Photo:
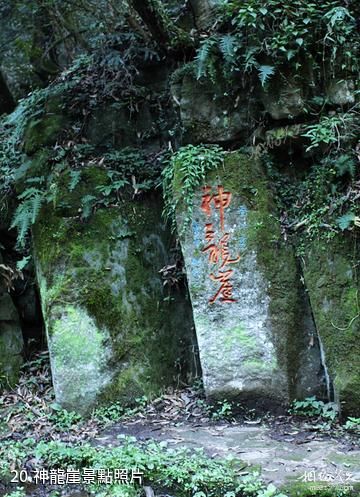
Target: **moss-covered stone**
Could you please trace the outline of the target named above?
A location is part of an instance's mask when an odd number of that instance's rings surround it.
[[[66,191],[67,179],[62,184],[61,201],[68,206],[54,210],[52,205],[44,208],[33,232],[37,272],[48,339],[56,397],[61,404],[71,409],[86,413],[98,400],[130,402],[140,395],[149,395],[172,383],[177,377],[186,375],[192,347],[190,338],[191,316],[188,310],[176,320],[178,309],[184,313],[184,301],[180,298],[169,303],[158,271],[169,262],[168,251],[171,236],[161,221],[161,203],[157,196],[149,195],[141,201],[132,201],[125,193],[120,208],[98,208],[88,221],[80,221],[78,214],[83,194],[96,194],[96,186],[105,182],[107,177],[103,169],[94,167],[84,170],[75,193]]]
[[[211,143],[226,142],[248,136],[249,128],[249,123],[259,109],[259,104],[248,89],[236,92],[236,88],[230,89],[219,69],[212,81],[208,79],[197,80],[194,64],[189,63],[176,71],[172,78],[171,91],[175,101],[179,106],[180,117],[184,132],[185,141],[191,143]]]
[[[320,239],[309,243],[305,250],[306,254],[303,267],[305,279],[317,328],[323,343],[328,370],[333,382],[335,393],[335,398],[340,405],[343,414],[360,416],[360,302],[359,289],[360,291],[358,264],[358,239],[344,236],[325,241]]]
[[[62,109],[62,100],[59,98],[52,98],[46,103],[45,114],[37,118],[30,119],[26,128],[24,136],[24,150],[26,154],[31,155],[45,146],[55,144],[59,134],[65,126],[66,117]]]
[[[311,336],[315,333],[309,309],[301,286],[299,270],[292,247],[285,244],[277,218],[270,188],[260,163],[244,154],[236,152],[227,154],[223,165],[206,176],[206,185],[210,186],[210,195],[215,195],[222,186],[224,191],[232,193],[231,203],[224,211],[224,230],[221,229],[219,210],[212,201],[209,214],[200,208],[204,201],[202,187],[195,194],[191,225],[182,236],[182,246],[186,265],[206,392],[209,396],[222,397],[236,396],[244,400],[287,402],[291,399],[323,394],[323,379],[319,348],[315,335],[313,348],[309,346]],[[231,276],[232,290],[227,296],[230,301],[222,301],[223,296],[214,300],[213,296],[221,283],[215,284],[213,277],[228,270],[234,271]],[[228,256],[224,253],[217,258],[214,251],[212,260],[206,247],[212,244],[220,248],[220,239],[228,234]],[[175,172],[174,191],[181,201],[182,170],[179,166]],[[185,203],[180,202],[177,218],[181,233],[186,218]],[[226,256],[235,259],[240,255],[240,260],[222,266]],[[206,240],[205,225],[209,226],[214,238]]]

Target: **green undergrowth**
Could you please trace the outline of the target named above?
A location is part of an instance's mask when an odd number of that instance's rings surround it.
[[[356,19],[359,13],[355,2],[344,3],[338,0],[327,0],[320,2],[265,0],[226,0],[221,3],[218,13],[218,20],[209,36],[202,41],[196,57],[198,78],[208,77],[215,81],[220,67],[227,78],[256,74],[263,87],[277,74],[283,79],[291,79],[296,75],[299,80],[322,80],[326,70],[330,79],[336,72],[345,75],[358,72],[358,54],[360,45],[356,25]]]
[[[153,165],[147,164],[146,159],[140,152],[129,148],[118,151],[105,151],[99,155],[91,145],[72,144],[68,145],[64,144],[53,149],[49,149],[47,154],[43,151],[37,153],[33,159],[28,160],[15,170],[15,177],[14,184],[17,190],[18,206],[13,215],[12,227],[17,228],[18,236],[17,244],[20,249],[24,248],[31,226],[37,221],[41,208],[45,205],[51,205],[53,209],[66,215],[67,211],[74,210],[74,196],[78,197],[76,204],[79,217],[83,220],[89,218],[95,209],[108,207],[118,203],[121,198],[121,192],[126,189],[133,192],[133,197],[137,197],[143,192],[155,187],[158,173]],[[97,169],[98,183],[90,188],[88,184]]]
[[[290,409],[290,413],[296,415],[300,415],[310,417],[319,417],[330,422],[330,423],[336,420],[338,416],[338,409],[335,403],[326,403],[320,400],[317,400],[316,397],[312,397],[302,400],[294,400]]]
[[[147,396],[143,395],[143,396],[135,398],[133,405],[129,406],[124,406],[123,403],[118,402],[114,402],[108,405],[96,408],[93,412],[92,415],[93,418],[98,421],[105,425],[111,424],[118,421],[128,419],[137,415],[143,412],[148,404],[149,400]]]
[[[297,236],[296,242],[298,255],[303,255],[307,241],[320,239],[326,241],[342,236],[342,233],[357,233],[360,226],[360,206],[358,201],[359,187],[359,168],[354,151],[348,150],[341,153],[331,152],[328,156],[315,161],[305,173],[290,170],[290,174],[285,174],[278,169],[273,158],[269,156],[264,159],[266,163],[269,177],[276,187],[276,198],[279,208],[283,212],[282,221],[283,226],[286,231]],[[297,175],[295,182],[293,174]]]
[[[184,448],[173,449],[168,447],[166,442],[150,442],[139,445],[134,437],[119,436],[119,446],[110,448],[94,447],[88,444],[76,444],[72,445],[56,441],[35,443],[33,439],[28,439],[23,442],[6,442],[1,448],[0,473],[4,479],[9,479],[10,469],[26,467],[30,468],[32,464],[48,469],[57,468],[67,469],[104,468],[111,470],[122,468],[143,472],[144,485],[150,485],[156,489],[167,489],[178,496],[213,497],[287,497],[271,484],[267,486],[260,481],[258,473],[252,473],[250,469],[245,476],[239,475],[244,469],[244,463],[240,460],[229,458],[223,460],[210,458],[200,449],[194,451]],[[98,484],[87,487],[95,496],[122,496],[135,497],[141,495],[141,487],[134,485],[103,485]]]

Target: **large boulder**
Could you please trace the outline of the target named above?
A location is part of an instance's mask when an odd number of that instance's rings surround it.
[[[230,93],[226,81],[218,75],[216,82],[208,79],[196,80],[194,67],[192,63],[184,66],[174,73],[172,79],[171,90],[175,104],[178,105],[181,123],[184,130],[184,140],[193,143],[211,143],[226,142],[247,137],[252,116],[256,115],[260,105],[251,94],[249,90],[239,87]]]
[[[3,260],[0,253],[0,385],[5,387],[14,385],[18,378],[20,367],[23,361],[22,355],[23,347],[23,338],[18,313],[7,290],[4,278],[5,270],[3,266]]]
[[[300,280],[300,276],[292,248],[285,245],[275,216],[271,194],[260,164],[246,155],[237,152],[226,154],[224,166],[208,174],[205,184],[194,195],[192,216],[188,227],[186,203],[180,201],[177,218],[192,304],[205,390],[209,398],[236,398],[256,405],[285,404],[291,399],[324,394],[324,378],[318,342],[308,303]],[[181,201],[182,169],[178,163],[175,167],[175,193]]]
[[[315,240],[309,243],[305,251],[306,254],[303,267],[305,280],[317,329],[322,341],[330,381],[332,377],[335,398],[344,415],[360,416],[360,298],[359,294],[360,284],[358,266],[359,262],[358,253],[358,239],[343,236],[343,239],[321,240]]]
[[[132,200],[131,196],[124,198],[119,207],[100,208],[87,220],[80,220],[81,196],[95,192],[95,188],[105,182],[107,177],[104,169],[93,167],[82,171],[82,181],[75,193],[61,195],[66,208],[54,210],[52,205],[44,208],[33,232],[36,267],[50,355],[52,374],[56,398],[63,407],[83,413],[88,411],[100,401],[113,401],[130,402],[140,396],[155,393],[185,376],[192,351],[190,338],[191,316],[187,302],[180,296],[170,298],[161,278],[160,270],[170,263],[169,254],[170,235],[161,220],[161,202],[158,197],[149,195],[141,201]]]

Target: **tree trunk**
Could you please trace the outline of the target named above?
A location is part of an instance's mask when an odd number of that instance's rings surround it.
[[[176,51],[193,47],[194,43],[189,34],[175,25],[168,15],[161,1],[162,0],[130,0],[131,5],[141,18],[156,42],[163,51]]]

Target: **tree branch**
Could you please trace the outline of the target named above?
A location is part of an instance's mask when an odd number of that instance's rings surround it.
[[[140,17],[156,42],[162,50],[169,52],[170,51],[177,51],[191,48],[194,44],[193,40],[187,32],[176,26],[167,13],[161,0],[130,0],[130,4]]]

